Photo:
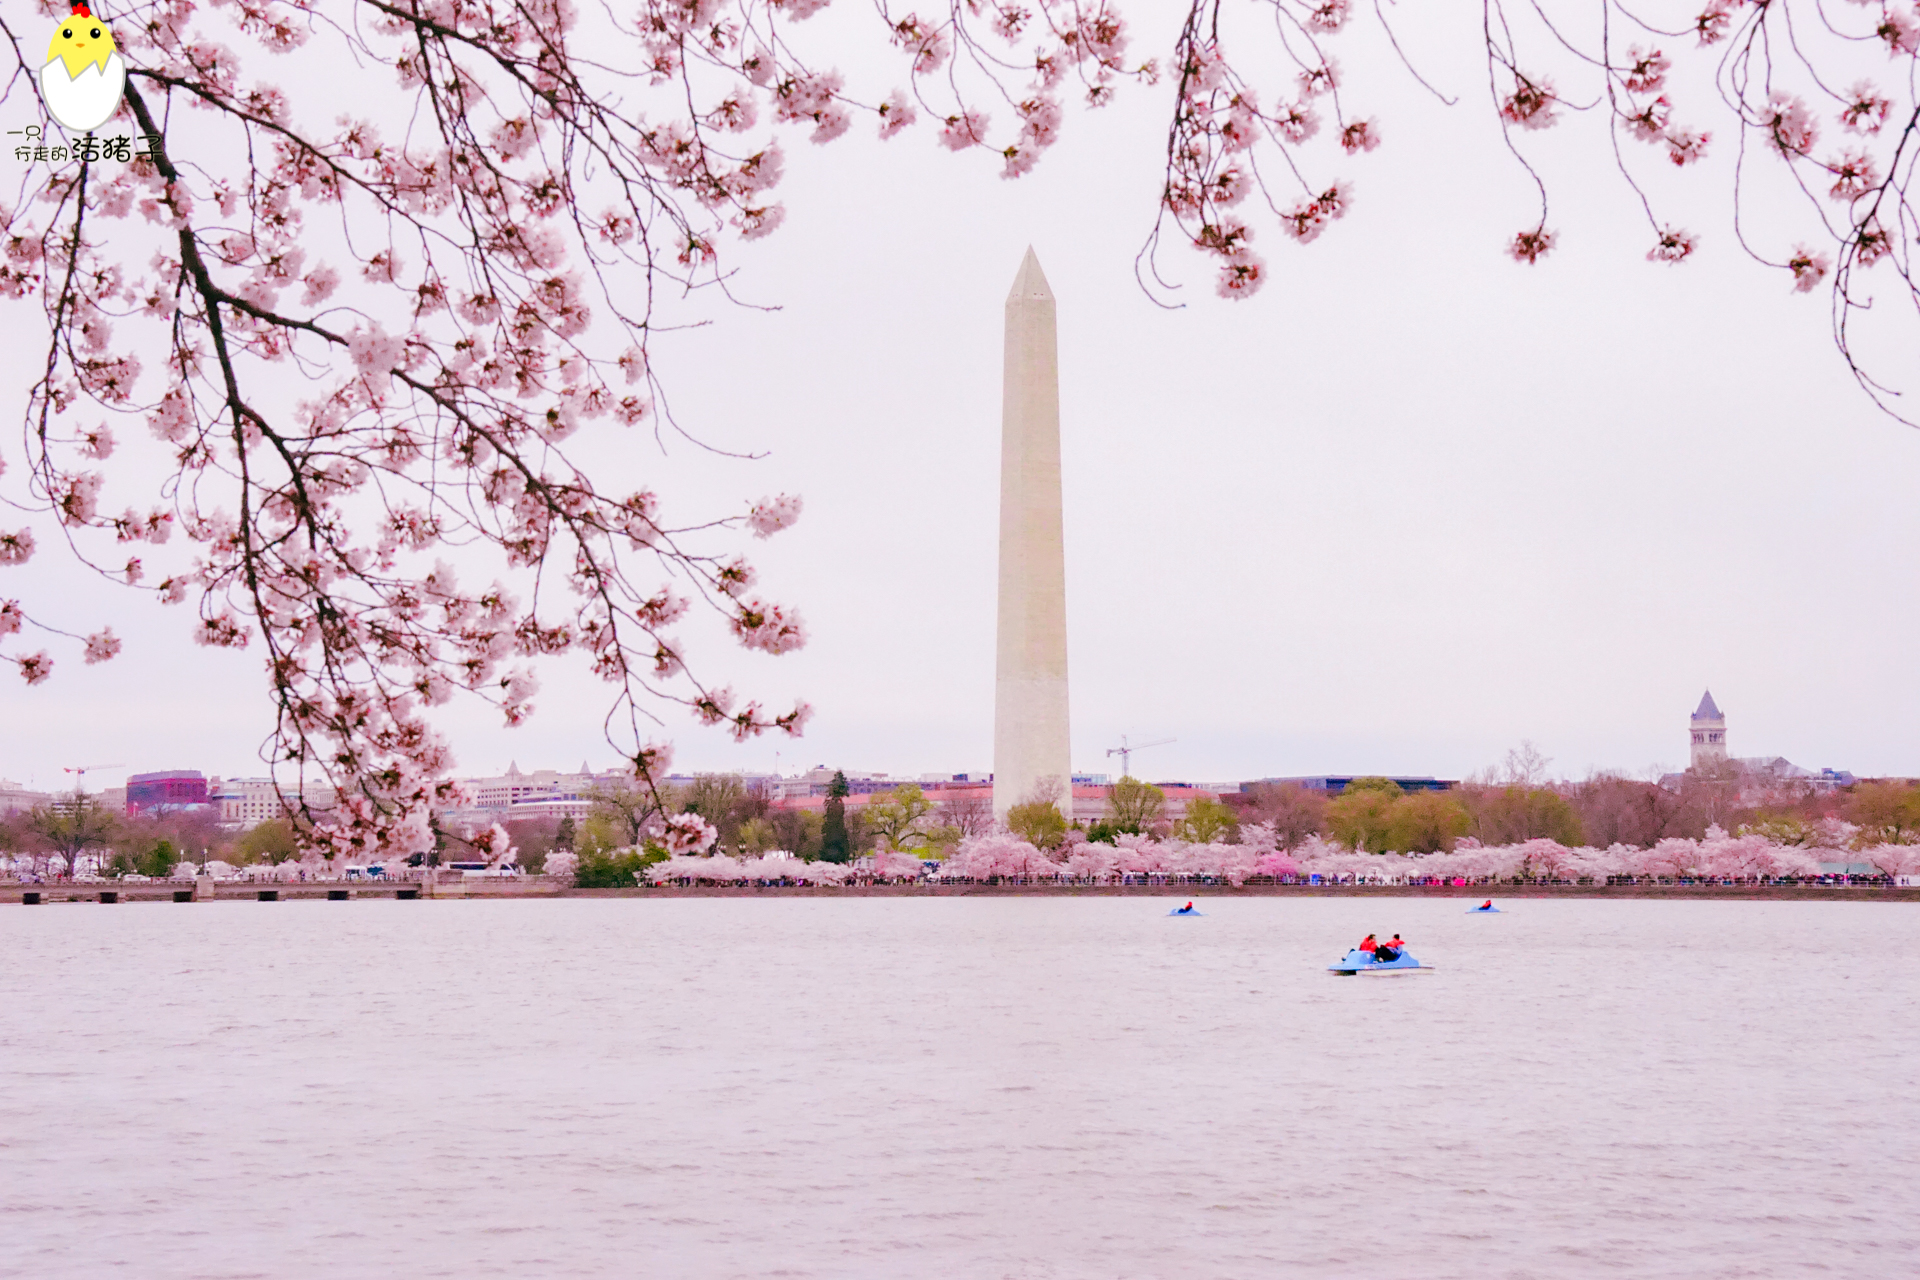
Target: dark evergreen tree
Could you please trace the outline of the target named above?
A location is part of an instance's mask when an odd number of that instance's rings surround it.
[[[843,773],[837,771],[829,788],[825,808],[820,859],[843,864],[851,861],[851,847],[846,822],[844,798],[849,794],[849,787]]]
[[[558,849],[572,851],[576,834],[576,823],[572,815],[562,817],[554,838],[554,847]]]

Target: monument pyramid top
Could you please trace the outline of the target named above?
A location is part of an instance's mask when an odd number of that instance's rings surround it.
[[[1054,297],[1033,249],[1029,246],[1008,297],[1009,304],[1024,300],[1038,300],[1053,301]]]

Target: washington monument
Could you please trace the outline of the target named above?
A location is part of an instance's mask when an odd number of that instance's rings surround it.
[[[997,820],[1043,784],[1058,784],[1066,815],[1071,813],[1071,787],[1055,299],[1030,247],[1006,301],[1003,400],[993,808]]]

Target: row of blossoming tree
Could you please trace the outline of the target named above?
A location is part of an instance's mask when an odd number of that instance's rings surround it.
[[[1693,880],[1750,882],[1818,878],[1836,865],[1871,868],[1863,874],[1890,877],[1920,874],[1920,844],[1853,845],[1854,830],[1841,823],[1832,825],[1815,846],[1783,844],[1763,835],[1735,836],[1713,827],[1705,839],[1669,838],[1650,846],[1570,847],[1548,838],[1495,847],[1464,841],[1449,852],[1411,855],[1365,853],[1314,836],[1292,849],[1280,849],[1270,826],[1247,827],[1239,844],[1199,843],[1124,834],[1111,843],[1072,841],[1053,855],[1005,831],[967,839],[934,870],[912,857],[883,849],[846,867],[806,862],[782,854],[743,859],[679,855],[650,865],[646,874],[651,883],[842,883],[865,880],[916,880],[930,874],[940,881],[1104,884],[1130,880],[1217,881],[1238,885],[1260,877],[1299,881],[1319,877],[1325,883],[1465,883]]]
[[[1467,840],[1450,852],[1411,855],[1362,853],[1315,837],[1290,850],[1277,848],[1270,829],[1256,825],[1239,844],[1197,843],[1123,834],[1113,844],[1076,841],[1052,855],[1009,833],[969,838],[934,870],[912,855],[881,849],[850,864],[802,860],[784,852],[737,858],[722,854],[703,856],[684,839],[674,839],[672,852],[639,868],[646,883],[837,885],[911,881],[1109,884],[1126,881],[1218,881],[1238,886],[1256,879],[1353,884],[1454,883],[1477,886],[1518,882],[1691,880],[1746,883],[1817,878],[1839,865],[1876,877],[1920,876],[1920,844],[1878,844],[1854,848],[1847,831],[1828,832],[1829,845],[1785,845],[1761,835],[1732,836],[1715,827],[1704,840],[1670,838],[1651,846],[1571,847],[1543,838],[1510,845],[1481,846]],[[208,874],[281,882],[336,877],[342,870],[315,857],[242,867],[181,861],[169,869],[176,879]],[[58,854],[12,859],[14,870],[58,875],[67,867]],[[578,860],[563,851],[547,857],[547,875],[571,878]],[[79,871],[104,870],[104,863],[81,855]]]

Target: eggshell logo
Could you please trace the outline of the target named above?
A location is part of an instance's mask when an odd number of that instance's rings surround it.
[[[68,130],[85,133],[100,127],[113,115],[121,100],[126,80],[126,65],[116,49],[110,32],[103,21],[93,16],[84,0],[72,5],[72,14],[55,33],[49,48],[48,59],[37,77],[51,117]]]

